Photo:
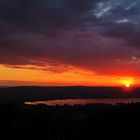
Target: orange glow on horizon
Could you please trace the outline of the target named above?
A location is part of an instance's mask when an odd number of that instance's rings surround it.
[[[71,69],[68,71],[63,72],[61,73],[57,73],[40,70],[30,69],[18,68],[14,68],[6,67],[2,65],[0,65],[0,86],[3,85],[28,85],[51,86],[67,86],[71,85],[81,86],[119,86],[124,85],[125,87],[129,87],[136,84],[136,81],[131,77],[113,76],[109,76],[96,74],[92,72],[80,69]]]

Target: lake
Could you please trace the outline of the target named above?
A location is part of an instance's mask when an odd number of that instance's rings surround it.
[[[67,105],[71,105],[71,106],[75,105],[79,105],[94,104],[108,104],[115,105],[121,103],[125,104],[134,103],[140,103],[140,98],[107,98],[103,99],[71,99],[55,100],[41,101],[25,102],[25,104],[30,105],[37,105],[42,104],[52,106],[58,105],[60,106]]]

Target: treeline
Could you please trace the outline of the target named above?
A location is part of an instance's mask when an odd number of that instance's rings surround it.
[[[31,105],[27,105],[20,103],[16,104],[4,104],[0,106],[0,138],[3,140],[8,140],[12,139],[17,140],[80,140],[84,139],[84,140],[113,139],[117,138],[118,139],[125,139],[127,137],[135,139],[135,137],[140,138],[139,134],[140,122],[140,105],[139,103],[124,105],[126,104],[117,104],[116,106],[104,104],[90,104],[82,106],[78,105],[72,106],[64,105],[66,106],[55,106],[39,105],[35,106]]]

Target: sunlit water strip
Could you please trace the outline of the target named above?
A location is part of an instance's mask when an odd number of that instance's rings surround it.
[[[109,98],[107,99],[71,99],[57,100],[41,101],[25,102],[25,104],[30,105],[39,105],[41,104],[50,106],[54,106],[58,105],[60,106],[69,105],[73,106],[74,105],[79,105],[94,104],[108,104],[115,105],[121,103],[125,104],[134,103],[140,103],[140,98]]]

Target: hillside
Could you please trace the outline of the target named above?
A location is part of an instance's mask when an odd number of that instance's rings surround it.
[[[140,88],[137,88],[130,91],[126,91],[121,88],[113,87],[85,87],[79,86],[55,87],[46,87],[28,86],[23,86],[19,87],[14,87],[0,88],[0,103],[11,102],[16,102],[29,101],[44,100],[57,99],[76,98],[107,98],[118,97],[116,98],[122,97],[120,98],[127,97],[140,97]]]

